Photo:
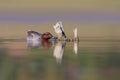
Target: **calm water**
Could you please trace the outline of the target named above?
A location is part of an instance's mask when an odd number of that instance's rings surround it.
[[[120,43],[119,41],[115,41],[103,40],[102,41],[98,40],[97,41],[93,40],[83,40],[78,43],[78,42],[30,42],[23,41],[17,40],[19,41],[12,40],[9,40],[5,41],[1,41],[0,44],[0,80],[119,80],[120,78],[119,73],[120,75]]]

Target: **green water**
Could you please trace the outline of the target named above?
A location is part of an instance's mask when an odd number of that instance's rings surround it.
[[[120,75],[120,42],[118,41],[97,41],[87,40],[85,41],[83,40],[78,43],[74,44],[74,42],[60,42],[50,45],[52,44],[47,45],[45,44],[41,46],[34,47],[34,48],[29,45],[24,41],[17,41],[13,40],[11,41],[7,40],[9,41],[1,41],[0,44],[0,80],[119,80],[120,78],[119,73]],[[74,47],[76,44],[76,52],[74,51]],[[57,49],[58,49],[58,51],[54,50]],[[60,52],[59,50],[60,48]]]

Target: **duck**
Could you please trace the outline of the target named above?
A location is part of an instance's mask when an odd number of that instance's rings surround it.
[[[55,37],[49,32],[40,33],[32,30],[28,30],[30,31],[27,31],[27,41],[31,41],[32,39],[32,41],[37,40],[47,40]]]

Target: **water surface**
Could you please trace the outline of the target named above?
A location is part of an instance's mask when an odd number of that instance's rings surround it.
[[[50,42],[45,42],[39,43],[41,42],[29,43],[25,42],[27,41],[17,40],[9,40],[5,41],[5,40],[0,42],[0,80],[119,80],[120,78],[119,73],[120,75],[120,42],[118,41],[109,41],[104,40],[102,41],[96,40],[98,41],[92,40],[82,40],[79,42],[63,42],[65,41],[59,42],[54,42],[48,43]]]

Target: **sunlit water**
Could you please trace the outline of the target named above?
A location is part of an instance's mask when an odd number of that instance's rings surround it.
[[[99,41],[101,40],[94,41],[96,40],[82,40],[79,42],[63,42],[65,41],[54,42],[48,43],[50,42],[33,42],[19,41],[21,40],[16,41],[12,41],[6,40],[8,41],[1,41],[0,44],[0,80],[119,80],[120,78],[120,42],[118,41],[113,41],[105,40]]]

